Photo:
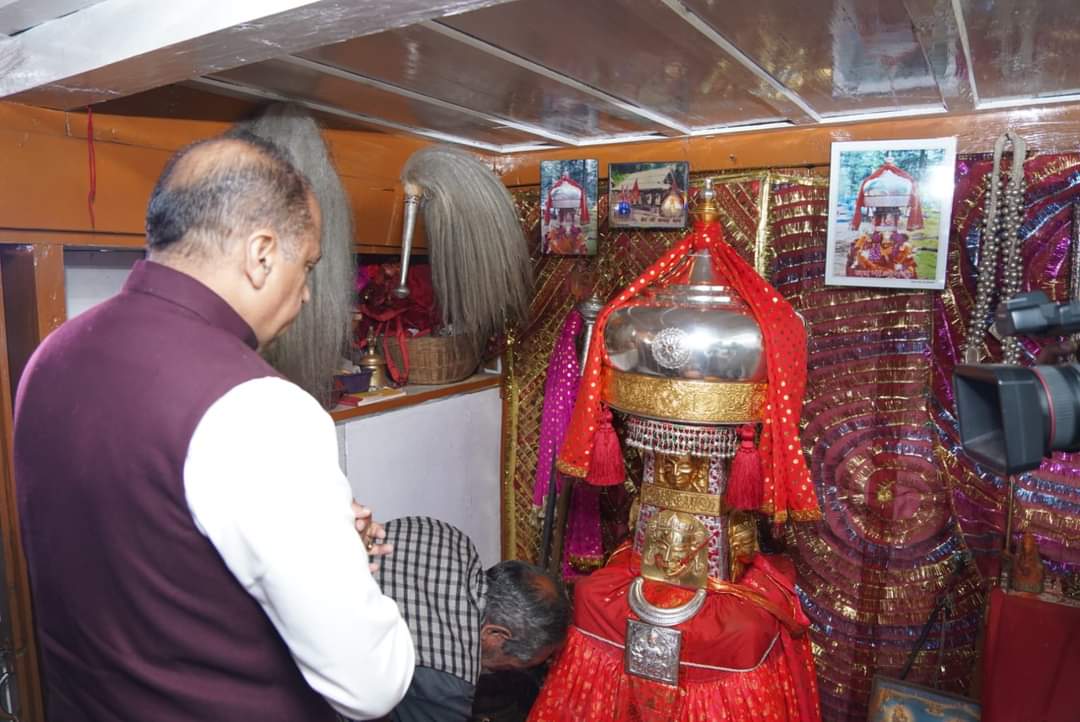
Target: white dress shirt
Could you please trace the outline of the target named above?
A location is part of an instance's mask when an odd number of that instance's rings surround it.
[[[394,601],[383,595],[369,571],[367,553],[354,525],[350,485],[338,466],[337,439],[332,419],[309,394],[284,379],[266,377],[246,382],[230,390],[207,410],[192,436],[184,469],[185,496],[198,529],[208,537],[239,582],[258,601],[282,637],[307,682],[341,714],[357,719],[377,718],[386,714],[405,696],[415,665],[414,643]]]

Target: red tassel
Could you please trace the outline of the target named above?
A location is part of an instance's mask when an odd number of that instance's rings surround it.
[[[604,405],[601,412],[594,438],[590,463],[586,481],[590,484],[600,486],[611,486],[621,484],[625,481],[625,470],[621,449],[617,435],[612,425],[612,415],[609,409]]]
[[[732,463],[726,490],[726,505],[732,509],[752,511],[760,509],[763,503],[763,488],[761,462],[755,443],[755,427],[751,424],[746,424],[739,428],[740,444]]]

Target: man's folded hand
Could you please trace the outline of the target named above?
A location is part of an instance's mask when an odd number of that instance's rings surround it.
[[[373,519],[373,511],[353,500],[352,504],[355,520],[355,527],[364,543],[369,555],[372,559],[393,553],[393,545],[384,543],[386,536],[384,527]],[[376,561],[371,561],[368,566],[373,574],[378,571],[380,564]]]

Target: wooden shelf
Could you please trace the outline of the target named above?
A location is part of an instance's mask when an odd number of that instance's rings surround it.
[[[360,407],[338,406],[329,413],[335,422],[339,422],[407,407],[450,396],[474,392],[490,388],[498,387],[501,383],[501,374],[482,372],[456,383],[441,385],[409,385],[405,386],[406,395],[368,404]]]
[[[126,233],[69,231],[61,230],[26,229],[0,227],[0,245],[54,245],[69,248],[145,250],[146,240],[144,234]],[[360,243],[353,246],[354,253],[399,257],[401,250],[399,246]],[[413,246],[412,257],[425,257],[428,253],[428,248],[421,246]]]
[[[88,232],[74,231],[6,228],[0,228],[0,245],[50,245],[76,248],[129,249],[145,250],[145,236],[141,234],[102,232]]]

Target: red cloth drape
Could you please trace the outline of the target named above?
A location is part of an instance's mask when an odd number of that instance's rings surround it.
[[[530,714],[529,722],[611,721],[692,722],[820,722],[813,660],[808,637],[794,638],[774,615],[752,602],[732,593],[710,592],[703,607],[694,618],[676,627],[683,633],[681,660],[696,666],[682,665],[678,688],[626,674],[622,658],[626,620],[633,617],[627,602],[627,590],[639,572],[639,558],[626,552],[613,558],[609,565],[576,583],[574,626]],[[803,616],[791,588],[792,567],[785,559],[774,565],[758,554],[737,587],[796,617]],[[646,582],[645,597],[660,607],[684,603],[692,592],[668,585]]]
[[[668,277],[672,268],[698,247],[710,250],[715,270],[748,304],[762,331],[768,372],[768,400],[759,446],[764,489],[762,510],[780,524],[790,516],[799,521],[819,519],[820,514],[802,450],[798,427],[806,382],[807,345],[804,326],[789,303],[724,241],[719,223],[698,223],[691,233],[648,268],[601,311],[597,319],[574,411],[558,461],[558,469],[567,475],[587,478],[595,434],[601,414],[601,370],[607,362],[604,344],[604,329],[608,318],[615,309],[634,303],[647,289],[680,282],[685,276]]]
[[[903,178],[911,183],[911,190],[908,201],[909,211],[907,222],[907,230],[914,230],[922,228],[924,224],[918,192],[917,183],[915,178],[891,162],[886,162],[863,180],[858,191],[851,223],[851,230],[858,230],[861,223],[862,209],[865,203],[865,188],[868,183],[882,175],[886,172],[890,172]]]
[[[1030,596],[1007,594],[998,588],[990,593],[989,614],[983,659],[982,722],[1075,722],[1080,719],[1080,608],[1050,603]]]

